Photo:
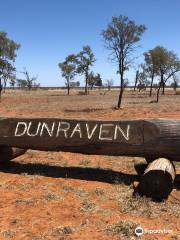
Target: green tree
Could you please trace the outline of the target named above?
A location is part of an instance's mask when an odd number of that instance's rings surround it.
[[[88,77],[88,84],[91,88],[91,91],[95,85],[96,86],[101,87],[102,85],[102,80],[100,75],[98,72],[96,75],[92,72],[91,71]]]
[[[14,68],[11,64],[10,65],[7,61],[6,66],[3,70],[2,81],[3,79],[2,87],[3,85],[4,93],[5,93],[7,82],[8,80],[10,83],[11,79],[12,79],[16,78],[15,71],[16,70],[15,67]]]
[[[16,76],[14,75],[13,74],[9,81],[10,87],[14,88],[16,83]]]
[[[159,95],[161,87],[162,89],[162,94],[166,93],[165,92],[165,87],[166,83],[169,79],[173,77],[173,75],[179,71],[180,71],[180,61],[177,56],[173,51],[169,51],[165,48],[161,46],[158,46],[153,49],[152,50],[154,55],[156,68],[157,73],[160,77],[159,86],[157,90],[157,94],[156,101],[157,103],[159,100]]]
[[[7,79],[12,75],[12,74],[15,69],[13,66],[13,62],[15,61],[16,55],[16,51],[19,49],[20,45],[16,43],[12,40],[7,37],[7,33],[3,32],[0,32],[0,98],[1,96],[1,95],[3,87],[2,80],[4,80],[6,84]]]
[[[27,87],[27,81],[24,79],[16,79],[17,87],[22,89],[26,89]]]
[[[139,82],[137,88],[138,88],[140,93],[141,90],[146,90],[147,86],[148,88],[149,82],[147,77],[147,73],[144,67],[146,66],[142,65],[141,66],[142,70],[139,72],[138,81]]]
[[[86,46],[84,46],[82,51],[79,52],[76,56],[76,61],[75,59],[77,66],[77,73],[82,74],[84,74],[85,78],[85,93],[87,96],[88,92],[88,83],[90,71],[90,68],[96,60],[94,55],[92,51],[90,46],[88,45]]]
[[[172,81],[171,86],[174,90],[176,94],[176,91],[178,87],[178,85],[180,81],[180,79],[178,75],[174,74],[173,77],[173,83]]]
[[[96,81],[95,85],[99,87],[102,87],[102,79],[100,74],[98,72],[96,76],[95,75]]]
[[[70,88],[72,84],[71,83],[73,80],[76,73],[76,56],[74,54],[70,54],[72,55],[67,56],[64,62],[58,64],[59,68],[61,69],[62,77],[64,77],[66,81],[65,84],[67,87],[67,93],[69,96],[70,92]]]
[[[120,75],[120,90],[117,107],[120,108],[121,106],[122,98],[125,86],[124,76],[125,70],[126,72],[129,68],[133,60],[132,57],[132,53],[135,49],[136,45],[140,40],[142,35],[146,29],[147,28],[143,25],[139,25],[135,24],[135,22],[130,20],[127,16],[124,16],[120,15],[119,17],[113,16],[112,19],[111,23],[107,26],[106,30],[102,30],[102,35],[105,41],[105,45],[107,49],[111,51],[111,54],[112,60],[116,62],[118,66],[118,71],[117,71]]]
[[[155,52],[154,49],[153,50],[149,50],[149,51],[144,53],[145,66],[145,70],[148,78],[150,78],[150,88],[149,97],[153,96],[152,95],[152,92],[154,79],[158,72],[158,67],[156,63],[157,61],[156,56],[157,58],[156,54],[156,50]]]

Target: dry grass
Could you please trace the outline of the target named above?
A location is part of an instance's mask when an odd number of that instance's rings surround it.
[[[133,197],[133,182],[139,180],[137,173],[134,168],[134,164],[145,163],[141,158],[125,157],[95,156],[69,153],[42,152],[29,150],[25,155],[14,160],[7,166],[1,166],[0,179],[0,206],[1,210],[0,223],[0,239],[35,240],[68,240],[77,239],[100,240],[135,239],[134,230],[137,224],[146,229],[164,228],[173,230],[172,240],[177,240],[179,231],[178,220],[180,216],[178,183],[173,193],[167,201],[158,203],[146,198]],[[159,104],[149,102],[154,99],[155,95],[150,99],[147,92],[136,93],[126,90],[123,101],[124,108],[120,110],[114,109],[119,91],[114,90],[105,95],[103,90],[93,91],[88,96],[78,95],[77,91],[72,91],[70,97],[66,96],[64,91],[47,91],[41,90],[34,92],[7,92],[2,99],[0,112],[2,117],[50,117],[78,119],[98,119],[113,120],[145,118],[165,118],[180,119],[180,100],[179,96],[168,90],[166,96],[161,96]],[[154,235],[156,236],[144,235],[143,240],[153,239],[164,240],[171,239],[170,235],[166,236]],[[180,164],[176,163],[177,172],[180,172]]]
[[[126,237],[126,239],[132,239],[133,236],[135,240],[135,230],[138,225],[134,222],[130,221],[126,221],[126,220],[124,221],[120,221],[118,222],[107,226],[105,230],[107,234],[116,235],[123,237]]]

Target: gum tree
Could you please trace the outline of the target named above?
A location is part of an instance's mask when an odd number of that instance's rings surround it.
[[[137,46],[137,44],[140,40],[142,35],[146,29],[147,28],[143,25],[137,25],[134,21],[130,20],[127,16],[124,16],[120,15],[119,17],[113,16],[111,21],[108,25],[106,29],[102,31],[102,35],[104,39],[105,43],[105,47],[111,52],[111,59],[117,63],[118,67],[118,71],[117,71],[120,75],[120,89],[117,107],[119,108],[121,107],[122,99],[123,94],[125,86],[124,75],[126,70],[127,71],[128,70],[133,60],[132,58],[132,54]]]
[[[6,81],[12,76],[15,69],[13,65],[14,62],[16,57],[16,51],[19,49],[20,45],[16,43],[12,40],[7,37],[7,33],[3,32],[0,32],[0,98],[3,87],[3,85],[2,81],[3,79],[6,85]]]
[[[176,54],[172,51],[169,51],[165,48],[161,46],[158,46],[153,49],[152,50],[155,57],[155,63],[157,71],[157,75],[161,76],[160,77],[159,85],[157,90],[157,94],[156,101],[157,103],[159,100],[159,96],[160,90],[162,87],[162,94],[166,93],[165,92],[165,86],[167,81],[174,76],[174,74],[180,71],[180,61]]]
[[[154,79],[157,74],[158,68],[156,62],[157,62],[156,59],[156,52],[153,50],[149,50],[149,51],[144,53],[145,66],[145,70],[148,77],[149,79],[150,77],[150,88],[149,97],[153,96],[152,95],[152,91]]]
[[[74,54],[70,54],[72,55],[67,56],[64,62],[58,64],[59,68],[61,69],[62,77],[64,77],[66,81],[65,83],[67,87],[67,93],[69,96],[70,92],[71,80],[72,82],[76,73],[76,56]]]
[[[85,78],[85,93],[87,96],[88,92],[88,81],[90,72],[90,68],[96,60],[91,48],[89,45],[87,45],[83,47],[83,50],[79,52],[76,56],[77,72],[78,73],[80,74],[84,74]]]

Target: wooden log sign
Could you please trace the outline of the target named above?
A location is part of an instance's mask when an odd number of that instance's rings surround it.
[[[94,121],[44,118],[23,119],[13,118],[0,119],[0,145],[25,149],[43,150],[52,151],[65,151],[89,154],[106,155],[112,155],[116,156],[120,155],[135,156],[151,158],[165,157],[176,161],[180,161],[180,140],[180,120],[138,120],[110,121]]]

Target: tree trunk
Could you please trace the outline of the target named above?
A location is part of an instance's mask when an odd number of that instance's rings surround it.
[[[165,95],[165,82],[163,80],[162,87],[162,95]]]
[[[4,94],[6,90],[7,80],[4,80],[4,85],[3,90],[4,88]]]
[[[159,100],[159,94],[161,86],[161,82],[160,84],[157,91],[156,101],[158,104]]]
[[[68,82],[67,87],[67,92],[69,96],[70,94],[70,84]]]
[[[175,177],[175,168],[171,161],[165,158],[159,158],[150,163],[146,169],[137,188],[137,191],[142,195],[144,195],[153,199],[159,200],[166,199],[172,190],[173,188],[173,184]]]
[[[136,77],[135,81],[134,90],[135,92],[137,84],[139,75],[139,71],[137,69],[136,73]]]
[[[158,104],[159,100],[159,96],[160,90],[164,83],[164,77],[162,72],[161,74],[161,78],[159,86],[157,92],[157,96],[156,101]]]
[[[119,96],[118,103],[117,107],[120,108],[122,103],[122,98],[124,89],[124,85],[123,72],[120,72],[120,79],[121,83]]]
[[[154,79],[154,75],[152,75],[151,81],[150,90],[149,97],[153,96],[152,95],[153,83]]]
[[[0,100],[1,102],[2,90],[3,90],[2,81],[0,77]]]
[[[88,72],[86,72],[85,75],[85,95],[88,95]]]

